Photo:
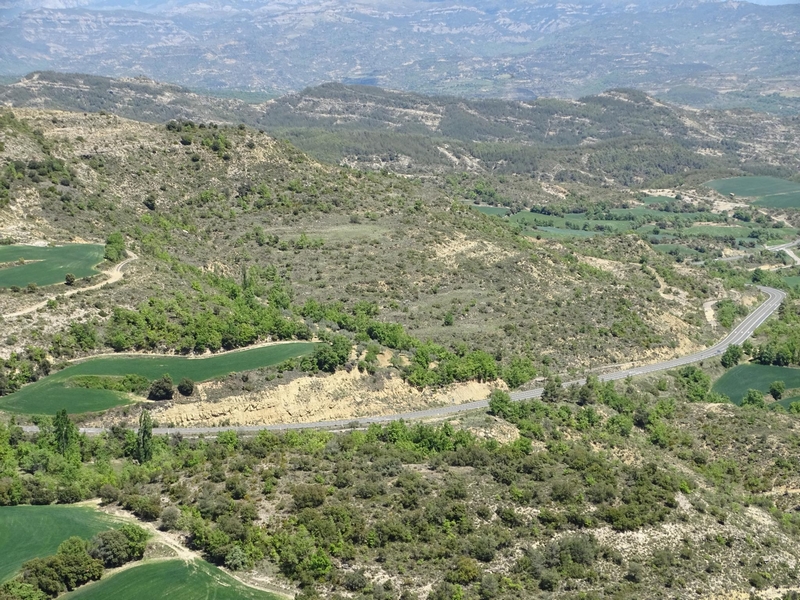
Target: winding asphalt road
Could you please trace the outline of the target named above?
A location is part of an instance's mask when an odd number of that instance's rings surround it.
[[[476,409],[484,409],[488,407],[488,399],[469,403],[432,408],[426,410],[380,416],[306,423],[295,423],[249,426],[154,428],[153,434],[213,435],[226,430],[233,430],[244,433],[250,433],[265,430],[275,431],[309,429],[324,429],[339,430],[364,427],[374,423],[384,423],[396,420],[416,420],[445,417]],[[757,287],[767,295],[768,299],[752,312],[727,336],[715,345],[696,353],[666,361],[605,374],[598,377],[599,381],[610,381],[672,369],[721,355],[729,345],[742,343],[778,309],[786,294],[782,290],[761,286]],[[511,393],[511,399],[517,401],[540,397],[544,391],[543,387]],[[81,432],[91,435],[96,435],[104,432],[105,428],[81,428]],[[564,383],[565,387],[574,384],[584,384],[585,378]],[[27,426],[22,428],[28,432],[35,432],[39,429],[34,426]]]

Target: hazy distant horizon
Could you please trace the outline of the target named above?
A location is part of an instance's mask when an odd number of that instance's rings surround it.
[[[53,71],[117,77],[143,76],[196,89],[235,90],[278,96],[330,81],[369,85],[430,94],[483,98],[528,99],[546,97],[576,98],[619,86],[658,94],[671,93],[708,105],[721,93],[800,95],[797,59],[800,55],[800,0],[760,0],[734,3],[696,0],[565,0],[257,0],[0,0],[0,76],[18,76],[34,71]]]

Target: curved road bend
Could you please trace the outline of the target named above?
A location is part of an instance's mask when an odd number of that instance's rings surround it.
[[[409,420],[444,417],[476,409],[488,408],[488,399],[469,403],[439,407],[418,411],[381,416],[303,423],[293,423],[247,426],[154,428],[153,433],[159,435],[178,433],[184,435],[214,434],[227,430],[249,433],[265,430],[279,431],[321,428],[339,430],[367,426],[374,423],[384,423],[400,419]],[[598,377],[599,381],[611,381],[670,369],[718,356],[731,344],[741,344],[778,309],[786,294],[782,290],[761,286],[756,286],[768,296],[767,300],[751,313],[726,337],[715,345],[696,353],[670,360],[605,374]],[[511,398],[516,401],[540,397],[545,389],[538,388],[511,393]],[[81,428],[81,432],[91,435],[104,432],[105,428]],[[564,383],[564,386],[585,383],[585,378]],[[39,430],[34,426],[22,427],[27,432],[34,432]]]

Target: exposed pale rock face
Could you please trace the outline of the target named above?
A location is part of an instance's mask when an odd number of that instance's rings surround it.
[[[207,391],[216,383],[198,384],[199,401],[173,405],[153,412],[155,417],[162,425],[186,426],[199,425],[214,426],[223,422],[238,425],[311,422],[400,413],[441,405],[466,403],[487,398],[493,389],[504,386],[503,382],[489,383],[472,382],[450,386],[440,390],[417,390],[395,375],[385,378],[378,386],[370,385],[371,376],[354,369],[350,372],[340,371],[326,377],[302,377],[277,388],[236,395],[214,402],[207,400]]]

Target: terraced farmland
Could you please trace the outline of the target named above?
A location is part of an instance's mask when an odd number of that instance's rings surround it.
[[[246,371],[278,364],[288,359],[305,355],[313,350],[314,344],[309,342],[297,342],[236,351],[203,358],[191,358],[176,356],[117,356],[96,358],[72,365],[56,373],[24,387],[18,391],[0,399],[0,410],[25,414],[53,414],[65,407],[70,414],[100,411],[129,402],[126,395],[115,391],[71,386],[72,379],[81,375],[91,375],[111,377],[121,377],[128,374],[141,375],[152,381],[167,372],[175,382],[185,377],[199,382],[213,379],[230,373]]]
[[[109,516],[90,507],[79,506],[49,505],[47,506],[12,506],[0,507],[0,581],[4,581],[16,573],[24,562],[33,558],[47,556],[55,553],[60,543],[71,536],[89,538],[101,531],[113,528],[116,523]]]
[[[46,247],[18,245],[0,246],[0,287],[25,286],[31,283],[41,286],[63,283],[68,272],[79,278],[95,275],[99,272],[94,267],[103,261],[104,246],[94,244],[70,244],[65,246]]]
[[[195,600],[201,598],[207,600],[279,600],[279,596],[270,593],[245,586],[222,571],[203,561],[198,560],[188,563],[181,560],[167,560],[157,562],[145,563],[122,571],[85,586],[65,596],[65,600],[104,600],[110,598],[117,600],[138,600],[144,598],[168,598],[172,600]]]

